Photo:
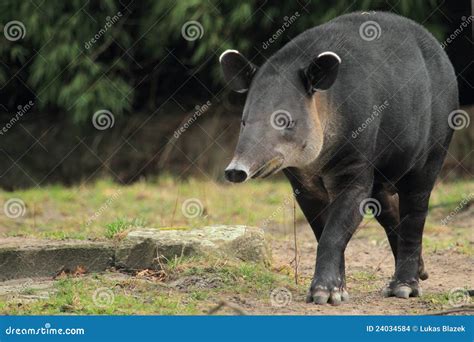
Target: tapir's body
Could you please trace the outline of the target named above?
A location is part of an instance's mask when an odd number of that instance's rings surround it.
[[[344,249],[362,218],[361,206],[372,201],[378,205],[376,218],[386,230],[396,261],[395,276],[385,293],[400,297],[419,296],[418,279],[426,279],[421,256],[421,240],[430,194],[443,163],[453,131],[448,122],[448,115],[458,108],[457,82],[451,63],[439,44],[424,28],[412,21],[389,13],[354,13],[339,17],[327,23],[304,32],[291,41],[273,56],[259,69],[233,52],[220,58],[227,79],[237,91],[249,90],[243,116],[243,124],[235,157],[225,173],[231,182],[268,175],[282,169],[298,193],[297,200],[319,241],[315,275],[307,298],[317,303],[338,303],[346,298],[344,268]],[[270,124],[278,111],[288,114],[289,122],[282,128]],[[375,32],[363,31],[370,25]]]

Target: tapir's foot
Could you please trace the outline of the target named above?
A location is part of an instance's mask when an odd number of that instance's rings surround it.
[[[422,258],[420,258],[419,269],[419,277],[421,280],[425,280],[428,279],[429,276],[427,272],[424,267],[424,263]]]
[[[306,298],[306,303],[324,304],[328,303],[336,306],[340,304],[349,300],[349,295],[344,287],[331,287],[323,285],[319,285],[313,281],[308,294]]]
[[[386,297],[390,297],[394,296],[395,297],[402,298],[417,297],[422,295],[422,290],[419,285],[418,281],[413,281],[403,282],[395,279],[390,282],[383,290],[383,295]]]

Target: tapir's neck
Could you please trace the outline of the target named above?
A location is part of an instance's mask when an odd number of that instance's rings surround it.
[[[312,161],[302,168],[301,168],[303,172],[318,172],[318,165],[322,166],[328,157],[326,152],[329,151],[336,133],[336,123],[333,122],[336,117],[334,106],[332,105],[330,92],[316,92],[308,101],[308,108],[311,119],[312,130],[313,130],[310,141],[308,141],[308,145],[312,146]]]

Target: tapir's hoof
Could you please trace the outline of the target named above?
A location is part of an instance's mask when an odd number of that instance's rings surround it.
[[[325,287],[319,286],[311,289],[310,290],[306,298],[306,303],[324,304],[328,303],[337,306],[344,302],[349,301],[349,294],[345,289],[335,288],[331,290]]]
[[[404,298],[406,299],[410,297],[417,297],[422,295],[422,290],[418,283],[419,282],[410,282],[410,284],[397,281],[393,281],[383,289],[383,293],[384,297],[393,297]]]
[[[428,279],[429,275],[425,269],[424,268],[423,262],[421,262],[419,269],[419,277],[421,280],[425,280]]]
[[[419,276],[421,280],[425,280],[429,278],[429,274],[424,270],[421,271]]]

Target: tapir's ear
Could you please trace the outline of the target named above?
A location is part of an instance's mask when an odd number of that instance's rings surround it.
[[[309,95],[317,91],[323,91],[329,89],[336,80],[341,59],[335,52],[327,51],[320,54],[311,62],[309,66],[301,70],[301,75],[305,89]]]
[[[229,85],[231,89],[237,92],[242,93],[246,92],[249,88],[252,79],[258,68],[249,61],[241,54],[235,50],[226,50],[220,55],[219,59],[223,72],[225,81]]]

